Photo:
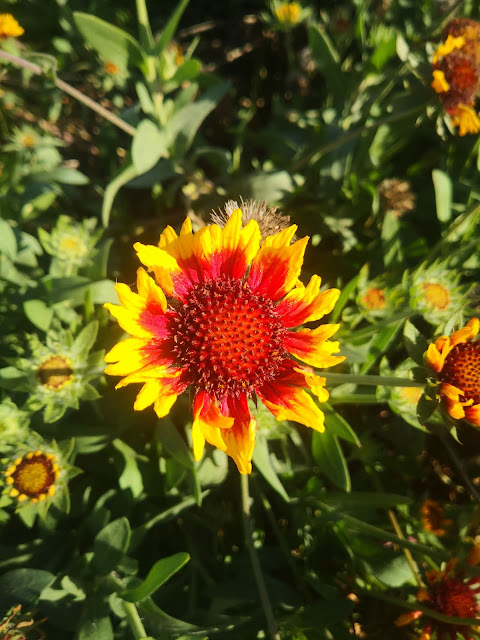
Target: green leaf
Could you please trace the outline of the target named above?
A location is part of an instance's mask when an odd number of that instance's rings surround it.
[[[413,324],[408,320],[407,320],[404,327],[403,338],[404,344],[408,354],[417,364],[422,365],[424,364],[424,354],[428,347],[428,343]]]
[[[275,491],[288,503],[290,499],[286,491],[276,473],[272,465],[269,452],[267,439],[263,435],[258,433],[253,454],[253,461],[256,468]]]
[[[358,447],[360,447],[361,443],[357,435],[349,424],[329,403],[322,403],[321,407],[325,415],[325,421],[326,429],[332,432],[335,436],[353,444]]]
[[[413,580],[412,571],[404,555],[402,554],[394,559],[386,565],[381,568],[375,568],[375,577],[382,582],[390,587],[394,588],[399,587],[406,583],[411,583]]]
[[[397,334],[401,328],[403,320],[392,325],[384,327],[378,331],[370,343],[368,353],[362,366],[359,373],[364,374],[368,372],[371,368],[387,351],[389,346],[395,341]]]
[[[429,396],[423,393],[417,404],[416,410],[417,418],[421,425],[425,425],[428,420],[432,415],[438,406],[438,402],[437,402]]]
[[[330,322],[334,323],[338,320],[343,309],[350,298],[354,293],[358,281],[360,277],[360,272],[350,280],[346,285],[341,288],[341,292],[337,302],[333,310],[330,315]]]
[[[209,88],[194,104],[190,104],[184,107],[174,114],[168,123],[169,134],[174,141],[175,157],[182,157],[190,147],[199,128],[203,121],[207,116],[216,106],[225,94],[230,85],[228,82],[223,82]]]
[[[156,435],[159,441],[173,457],[178,462],[183,466],[190,469],[194,466],[194,459],[192,453],[173,422],[167,417],[159,421],[156,431]]]
[[[44,589],[48,587],[56,577],[51,573],[44,570],[29,568],[19,568],[10,570],[0,576],[0,608],[3,612],[10,607],[17,604],[28,605],[35,605]]]
[[[113,630],[109,614],[109,608],[106,602],[99,596],[93,596],[87,599],[82,615],[79,626],[77,640],[114,640]]]
[[[164,90],[167,92],[176,88],[186,81],[193,81],[201,73],[202,65],[200,61],[196,59],[191,59],[185,61],[176,71],[173,76],[172,76],[165,81]]]
[[[337,437],[326,429],[324,433],[320,433],[316,431],[313,432],[312,441],[312,453],[315,460],[323,472],[336,487],[348,492],[351,490],[351,481],[347,463],[342,450],[339,444]]]
[[[94,555],[91,563],[98,573],[102,574],[106,574],[115,569],[127,550],[130,542],[131,532],[128,520],[124,517],[111,522],[98,533],[94,541]]]
[[[17,243],[14,231],[8,221],[0,218],[0,253],[2,253],[12,260],[14,260],[16,256],[17,252]]]
[[[158,128],[151,120],[146,119],[141,121],[136,130],[132,145],[132,159],[137,175],[141,175],[151,169],[167,151],[167,137],[166,133]]]
[[[153,593],[183,567],[190,559],[190,555],[184,552],[180,552],[156,562],[150,570],[147,576],[143,582],[135,588],[123,591],[120,595],[123,599],[133,603],[139,602]]]
[[[452,216],[452,182],[448,174],[435,168],[432,172],[432,176],[435,193],[436,211],[439,221],[446,223],[450,221]]]
[[[120,488],[125,489],[130,489],[134,497],[140,496],[143,490],[143,480],[137,464],[137,456],[135,450],[119,439],[115,439],[112,444],[121,455],[124,463],[124,467],[122,472],[118,479]]]
[[[75,339],[72,349],[73,356],[86,356],[93,346],[97,336],[99,326],[97,321],[93,321],[83,328]]]
[[[113,205],[113,202],[119,190],[125,185],[138,175],[137,171],[133,164],[125,167],[108,185],[105,190],[102,206],[102,221],[104,228],[108,227],[111,209]]]
[[[73,16],[77,27],[87,42],[99,55],[104,63],[111,62],[124,71],[133,65],[145,70],[147,67],[146,55],[136,40],[128,33],[95,16],[81,12],[74,12]]]
[[[344,95],[346,87],[345,78],[344,74],[341,68],[340,57],[333,44],[328,37],[325,31],[318,24],[314,24],[310,27],[308,35],[311,52],[320,73],[325,76],[326,82],[333,95],[339,97]]]
[[[160,56],[166,48],[172,39],[180,19],[190,0],[181,0],[181,1],[173,12],[164,28],[160,37],[153,49],[153,55]]]
[[[81,186],[89,183],[89,178],[78,170],[66,167],[58,167],[48,173],[48,179],[54,182],[65,184]]]
[[[330,492],[321,496],[321,501],[326,504],[333,507],[341,508],[346,510],[372,508],[389,508],[405,504],[412,504],[413,498],[390,493],[372,492],[362,492],[340,493]]]
[[[53,317],[54,310],[43,301],[38,299],[31,299],[24,302],[23,305],[24,313],[31,323],[39,329],[46,332],[49,328]]]

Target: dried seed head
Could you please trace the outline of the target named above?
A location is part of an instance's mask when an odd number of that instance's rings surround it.
[[[415,206],[416,195],[411,191],[411,186],[409,182],[400,180],[396,178],[382,180],[380,184],[378,190],[380,197],[380,204],[383,214],[388,210],[392,211],[393,215],[398,218],[402,217],[406,213],[413,210]]]
[[[242,220],[245,226],[250,220],[254,220],[258,223],[261,234],[262,241],[267,237],[275,234],[290,226],[290,216],[284,214],[278,211],[278,207],[267,207],[266,202],[257,202],[252,199],[244,201],[242,198],[240,207],[236,201],[230,200],[226,203],[224,211],[212,212],[211,217],[212,222],[223,228],[230,217],[235,210],[241,209],[242,213]],[[295,236],[291,242],[295,242],[297,238]]]

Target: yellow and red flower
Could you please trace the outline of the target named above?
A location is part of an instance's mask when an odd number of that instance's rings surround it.
[[[451,623],[431,618],[424,626],[419,640],[456,640],[459,636],[467,640],[474,640],[470,633],[473,631],[478,632],[480,609],[479,595],[480,591],[480,577],[467,577],[464,571],[457,569],[458,559],[454,558],[448,562],[443,570],[430,570],[426,572],[427,587],[419,590],[416,597],[417,601],[443,615],[458,618],[472,619],[472,626]],[[418,610],[402,614],[395,622],[396,626],[403,626],[419,619],[424,615],[422,611]],[[466,562],[471,565],[479,564],[478,551],[475,547]],[[476,632],[474,637],[478,637]]]
[[[15,459],[9,467],[4,472],[5,479],[10,497],[15,498],[20,502],[28,500],[33,503],[41,502],[47,498],[53,496],[56,490],[56,483],[59,476],[59,468],[56,457],[54,454],[38,450],[27,453],[25,456]]]
[[[262,243],[258,223],[253,219],[242,227],[242,210],[235,209],[223,228],[216,224],[207,225],[193,234],[190,221],[186,220],[179,235],[169,226],[162,232],[158,246],[135,244],[139,259],[154,274],[155,280],[141,267],[137,273],[137,294],[124,284],[115,286],[122,306],[105,305],[130,337],[114,346],[105,359],[109,364],[106,374],[125,376],[117,385],[117,389],[133,382],[143,384],[134,404],[135,411],[152,405],[159,418],[167,415],[179,394],[191,386],[193,395],[193,417],[192,436],[195,459],[201,458],[206,441],[224,451],[235,460],[240,473],[250,473],[257,422],[251,413],[248,400],[257,396],[278,420],[294,420],[319,431],[324,431],[324,415],[304,388],[308,388],[321,402],[328,399],[324,378],[315,375],[312,369],[294,360],[291,355],[315,367],[331,367],[344,359],[331,354],[339,351],[338,342],[327,341],[338,330],[338,325],[323,324],[314,329],[291,330],[299,325],[318,320],[331,311],[339,295],[338,289],[320,290],[321,278],[315,274],[306,287],[298,280],[308,237],[290,244],[296,230],[295,224],[267,238]]]
[[[480,129],[480,120],[474,108],[476,99],[480,92],[480,24],[471,19],[455,19],[448,23],[444,33],[445,40],[436,50],[433,57],[433,80],[431,85],[438,95],[446,111],[451,117],[453,126],[459,127],[459,135],[463,136],[469,133],[478,133]]]
[[[480,324],[479,318],[472,318],[466,326],[449,336],[441,336],[434,343],[430,344],[425,355],[425,361],[435,372],[440,382],[440,395],[444,400],[448,413],[455,419],[465,419],[473,425],[480,427],[480,341],[472,341],[479,332]]]
[[[443,536],[446,532],[446,528],[453,524],[453,520],[444,517],[444,507],[434,500],[430,499],[425,499],[421,506],[420,510],[423,528],[428,531],[438,536]]]

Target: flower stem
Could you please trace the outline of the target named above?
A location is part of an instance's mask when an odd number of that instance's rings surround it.
[[[272,640],[281,640],[271,604],[266,587],[258,556],[255,549],[252,536],[253,529],[250,509],[249,480],[248,475],[243,474],[240,476],[241,486],[242,518],[244,530],[245,543],[247,547],[253,571],[263,610],[267,621],[268,630]]]
[[[119,117],[64,81],[54,76],[54,80],[55,86],[97,113],[104,118],[119,128],[133,137],[137,130]],[[8,53],[4,51],[0,51],[0,58],[30,71],[36,75],[44,75],[44,70],[38,65],[22,58]]]
[[[391,376],[384,376],[342,373],[337,373],[326,371],[321,371],[320,374],[323,377],[329,382],[337,384],[355,384],[379,386],[413,387],[420,388],[424,388],[424,384],[410,379]]]
[[[125,612],[128,623],[135,639],[136,640],[140,640],[147,637],[147,634],[139,615],[135,604],[122,600],[122,606]]]

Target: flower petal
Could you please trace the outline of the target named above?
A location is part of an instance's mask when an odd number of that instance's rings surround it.
[[[195,459],[199,460],[202,456],[205,440],[222,451],[226,451],[226,445],[222,437],[221,432],[232,427],[234,422],[234,418],[228,417],[222,415],[214,400],[205,391],[201,391],[196,394],[193,403],[193,411],[194,419],[192,427],[192,434],[194,454]]]
[[[429,345],[424,357],[425,357],[425,361],[428,366],[438,373],[442,371],[445,360],[445,357],[437,347],[436,343],[431,343]]]
[[[480,404],[476,404],[476,405],[465,407],[465,419],[470,423],[475,426],[480,427]]]
[[[251,461],[252,459],[256,436],[256,420],[251,416],[247,419],[236,419],[232,428],[227,430],[222,430],[222,437],[226,447],[226,453],[233,459],[237,466],[238,470],[241,474],[250,474],[252,469]]]
[[[282,321],[286,327],[293,327],[320,319],[325,315],[331,312],[340,294],[339,289],[329,289],[320,293],[321,278],[315,274],[310,280],[309,284],[305,287],[300,283],[281,300],[276,308],[276,313],[281,317]]]
[[[218,275],[224,274],[229,275],[234,278],[242,278],[246,272],[247,268],[259,250],[261,235],[258,224],[255,220],[251,220],[242,228],[242,213],[239,208],[232,213],[223,230],[221,253],[220,255]]]
[[[268,236],[253,260],[249,276],[248,283],[253,291],[260,295],[265,295],[275,301],[280,299],[294,287],[300,273],[306,246],[308,242],[308,237],[299,240],[292,245],[289,244],[296,230],[296,225],[291,226],[272,236]]]
[[[345,360],[345,356],[332,356],[331,354],[339,351],[339,345],[338,341],[330,342],[326,341],[340,328],[338,324],[334,325],[326,324],[313,329],[305,329],[295,332],[288,332],[284,339],[285,348],[294,356],[315,367],[324,368],[334,366]]]
[[[275,382],[270,382],[263,385],[262,389],[257,389],[257,393],[263,403],[278,420],[292,420],[298,422],[314,429],[320,432],[324,432],[324,414],[317,406],[309,394],[302,388]]]
[[[140,261],[149,269],[153,270],[156,279],[163,291],[170,295],[181,298],[185,296],[192,285],[173,256],[165,250],[151,245],[145,245],[138,242],[133,245]]]
[[[110,363],[114,363],[106,367],[105,372],[109,375],[119,375],[121,376],[130,374],[148,365],[150,361],[144,351],[144,347],[148,344],[148,340],[136,338],[127,338],[114,346],[105,356],[105,362]]]

